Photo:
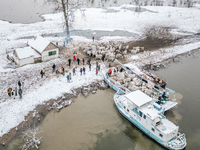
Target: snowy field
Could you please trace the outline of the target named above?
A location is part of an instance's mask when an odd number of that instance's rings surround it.
[[[182,34],[193,35],[200,32],[200,11],[199,7],[189,8],[184,8],[152,6],[143,7],[144,11],[137,13],[132,10],[133,5],[123,5],[120,7],[114,7],[106,9],[96,8],[86,8],[83,10],[84,14],[83,16],[79,11],[75,13],[75,21],[73,25],[73,29],[80,30],[84,30],[88,29],[95,30],[111,31],[118,30],[128,31],[142,36],[144,28],[156,25],[171,27],[176,34]],[[24,95],[22,100],[11,100],[0,103],[0,137],[9,132],[10,129],[16,126],[23,121],[25,116],[39,104],[41,104],[47,100],[61,96],[65,92],[70,92],[75,87],[81,87],[81,86],[96,80],[101,80],[102,77],[94,75],[94,68],[93,72],[87,73],[87,75],[82,78],[78,76],[74,78],[72,83],[68,84],[66,77],[53,78],[48,83],[44,82],[43,86],[39,87],[25,95]],[[43,15],[46,21],[29,24],[14,24],[4,21],[0,21],[0,72],[6,72],[11,70],[4,68],[8,62],[6,59],[6,50],[22,47],[26,45],[27,41],[24,37],[63,32],[63,18],[62,13],[58,13],[54,14],[47,14]],[[146,53],[132,56],[132,60],[138,61],[141,64],[148,64],[150,61],[159,62],[165,59],[176,56],[176,55],[190,51],[194,49],[200,48],[200,42],[194,42],[189,44],[183,45],[161,50],[162,51],[155,51],[151,53]],[[130,40],[130,38],[122,37],[111,37],[107,36],[102,38],[98,41],[119,40]],[[74,42],[82,41],[87,42],[91,42],[91,40],[84,37],[73,36]],[[63,37],[48,37],[49,40],[55,42],[63,43],[64,39]],[[24,68],[29,68],[25,66]],[[19,69],[23,71],[24,69]]]

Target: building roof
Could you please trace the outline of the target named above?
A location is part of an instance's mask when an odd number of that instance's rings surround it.
[[[32,47],[39,52],[42,53],[46,47],[47,47],[50,43],[51,42],[46,39],[40,36],[37,36],[35,40],[31,41],[28,42],[28,45]]]
[[[18,48],[15,50],[18,57],[20,59],[28,58],[29,57],[34,56],[34,50],[30,47],[26,47],[22,48]]]
[[[127,98],[139,107],[153,100],[152,99],[152,98],[147,95],[139,90],[132,92],[125,95],[126,99]]]

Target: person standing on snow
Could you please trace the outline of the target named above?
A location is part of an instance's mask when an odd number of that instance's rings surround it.
[[[83,67],[83,73],[85,76],[85,71],[86,71],[85,67]]]
[[[80,74],[82,77],[82,68],[80,68]]]
[[[83,57],[82,62],[83,60],[83,66],[85,61]]]
[[[18,93],[20,97],[21,100],[22,97],[22,89],[19,89]]]
[[[53,69],[53,73],[55,70],[56,65],[54,63],[52,67]]]
[[[62,69],[63,67],[62,71],[63,77],[65,75],[65,71],[63,66]]]
[[[69,65],[70,68],[71,60],[72,59],[68,59]]]
[[[43,70],[41,70],[40,75],[41,73],[41,78],[43,78],[44,72],[43,74]]]
[[[94,43],[94,36],[92,38]]]
[[[70,83],[70,77],[71,76],[67,75],[67,82]]]
[[[18,83],[19,89],[21,89],[21,82],[19,80]]]
[[[89,71],[91,71],[91,64],[89,64]]]
[[[71,73],[69,73],[69,78],[71,81]]]
[[[75,68],[73,68],[73,76],[76,75],[75,70]]]
[[[96,67],[96,75],[98,75],[98,67]]]
[[[80,59],[78,57],[77,61],[79,66]]]
[[[11,97],[12,88],[10,88],[6,91],[8,91],[8,96]]]

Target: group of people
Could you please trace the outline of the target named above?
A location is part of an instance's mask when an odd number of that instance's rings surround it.
[[[15,89],[10,88],[9,87],[7,91],[8,93],[9,98],[10,97],[14,96],[14,100],[18,93],[21,100],[22,96],[22,84],[19,80],[18,82],[19,89],[18,91],[16,86]]]

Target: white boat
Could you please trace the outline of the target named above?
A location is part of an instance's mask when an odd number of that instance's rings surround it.
[[[114,101],[119,112],[132,123],[136,126],[147,135],[156,141],[164,147],[171,150],[175,150],[184,149],[187,143],[186,142],[185,134],[178,133],[179,127],[167,119],[164,115],[164,110],[161,106],[157,104],[155,100],[139,90],[126,94],[122,95],[117,92],[114,96]]]

